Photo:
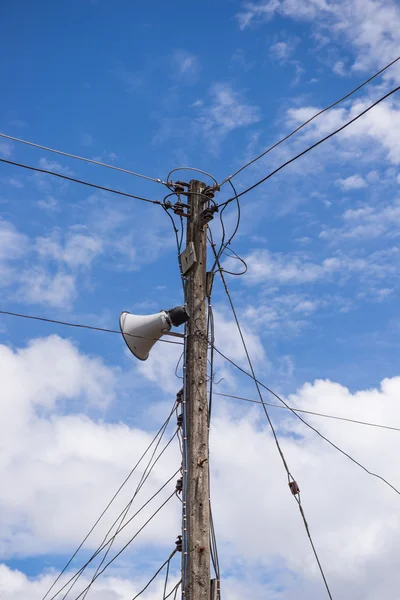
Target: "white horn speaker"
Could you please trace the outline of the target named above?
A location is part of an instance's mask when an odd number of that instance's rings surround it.
[[[139,359],[143,361],[147,360],[150,351],[153,346],[164,334],[169,332],[172,325],[177,326],[181,325],[189,318],[184,306],[175,308],[150,315],[136,315],[126,312],[122,312],[120,316],[120,329],[126,343],[131,352]]]

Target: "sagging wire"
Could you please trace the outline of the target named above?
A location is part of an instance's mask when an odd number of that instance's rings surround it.
[[[161,433],[168,424],[175,409],[175,402],[174,405],[166,420],[160,428],[146,449],[116,492],[100,515],[68,561],[53,583],[42,598],[42,600],[45,600],[48,595],[64,573],[86,541],[112,504],[144,458]]]
[[[157,443],[143,473],[138,485],[131,499],[108,531],[102,542],[103,544],[106,539],[120,518],[120,521],[108,547],[94,574],[86,592],[83,596],[83,600],[89,592],[91,586],[95,580],[98,572],[106,559],[112,547],[117,535],[118,535],[122,528],[125,520],[134,501],[144,484],[150,475],[155,466],[177,435],[177,429],[175,432],[159,454],[151,466],[151,463],[164,435],[167,425],[163,431],[160,438]],[[70,589],[74,586],[79,577],[78,577],[73,584]],[[65,599],[70,590],[66,593],[64,597]]]
[[[166,561],[162,564],[153,576],[142,590],[131,599],[135,600],[141,596],[156,578],[160,572],[164,569],[165,566],[167,566],[167,574],[168,576],[170,562],[177,551],[177,549],[174,549],[174,550],[170,555]],[[163,597],[165,598],[165,594]]]
[[[105,566],[97,575],[96,580],[106,569],[136,538],[141,532],[172,498],[174,495],[174,491],[156,510],[127,543]],[[75,578],[79,576],[99,553],[102,550],[110,544],[113,538],[105,542],[96,554],[91,557],[59,590],[56,594],[52,596],[50,600],[54,600]],[[176,476],[179,472],[179,468],[159,489],[156,493],[152,495],[132,517],[125,523],[121,529],[121,531],[161,492]],[[85,588],[77,598],[80,598],[87,588]]]
[[[265,413],[279,454],[288,477],[288,482],[289,488],[298,506],[306,532],[324,583],[327,592],[330,600],[333,600],[329,586],[321,563],[317,551],[315,547],[301,501],[300,490],[296,482],[289,469],[287,462],[280,444],[273,424],[266,406],[263,403],[263,408]],[[220,264],[220,260],[216,252],[214,244],[212,248],[218,268],[223,286],[229,302],[238,331],[247,359],[251,373],[251,377],[254,381],[257,391],[261,401],[263,400],[259,384],[257,380],[252,362],[237,314],[234,304],[232,299]]]

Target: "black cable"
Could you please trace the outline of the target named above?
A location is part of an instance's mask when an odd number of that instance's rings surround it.
[[[161,505],[135,534],[125,545],[105,566],[97,575],[96,580],[106,569],[134,540],[163,507],[171,500],[175,493],[175,490]],[[124,524],[121,530],[125,528],[151,501],[155,496],[159,494],[174,477],[179,473],[179,468],[158,491]],[[93,558],[90,558],[64,585],[50,600],[54,600],[63,589],[89,565]],[[75,598],[78,600],[85,592],[87,588],[86,588]],[[109,544],[112,542],[109,539],[103,546],[100,551]]]
[[[400,90],[400,85],[380,98],[356,116],[334,131],[321,139],[304,150],[281,165],[259,181],[235,196],[230,198],[226,201],[218,205],[219,208],[248,193],[263,183],[281,170],[324,142],[343,130],[353,123],[368,112],[373,108],[396,92]]]
[[[178,590],[182,582],[182,580],[180,580],[172,589],[170,593],[165,596],[165,600],[167,600],[175,591],[174,600],[175,600],[177,595]]]
[[[148,462],[137,487],[131,499],[111,526],[102,541],[100,547],[106,540],[109,534],[120,519],[120,521],[107,549],[94,574],[87,590],[84,595],[82,600],[86,597],[95,579],[97,574],[107,557],[113,545],[116,538],[123,527],[124,522],[136,497],[147,480],[159,460],[177,435],[177,429],[175,432],[157,457],[152,465],[150,465],[160,444],[169,422],[167,422]],[[64,600],[81,575],[79,575],[63,598]]]
[[[59,178],[77,183],[97,189],[105,191],[126,197],[135,199],[143,201],[149,203],[161,205],[160,201],[139,196],[131,194],[89,182],[77,179],[72,177],[48,170],[35,167],[0,158],[0,162],[15,166],[33,171],[47,174],[52,175]]]
[[[266,150],[243,166],[233,174],[224,180],[220,185],[221,188],[226,182],[232,181],[230,180],[249,166],[254,163],[291,137],[315,119],[319,116],[341,103],[347,99],[390,67],[400,60],[400,57],[398,57],[383,68],[344,96],[318,112],[283,138],[271,146]]]
[[[71,158],[80,160],[89,163],[104,167],[131,175],[161,184],[167,184],[160,179],[148,176],[129,170],[102,162],[97,160],[87,158],[76,155],[62,151],[48,147],[32,142],[18,138],[2,133],[0,133],[0,137],[40,149]]]
[[[117,334],[122,335],[121,330],[115,330],[91,326],[83,324],[79,324],[67,322],[35,316],[22,314],[8,311],[0,310],[0,314],[41,321],[66,326],[104,332]],[[183,345],[183,343],[170,340],[160,339],[157,340],[143,336],[135,335],[127,333],[123,333],[125,335],[139,339],[145,339],[167,343],[174,344]]]
[[[164,584],[163,599],[164,600],[166,599],[166,592],[168,583],[170,564],[170,559],[169,559],[167,564],[166,575]]]
[[[86,535],[64,567],[51,586],[41,600],[45,600],[45,599],[64,573],[83,545],[95,528],[109,508],[135,471],[163,430],[168,424],[175,409],[176,401],[169,415],[137,462],[131,470],[128,475],[118,489],[92,527]]]
[[[247,359],[252,376],[256,386],[257,391],[261,401],[263,400],[260,388],[256,378],[254,369],[243,334],[239,320],[221,267],[220,262],[215,250],[214,246],[212,246],[218,267],[222,283],[230,305]],[[299,508],[300,513],[302,517],[306,532],[322,577],[327,592],[330,600],[333,600],[328,583],[326,579],[324,571],[314,544],[312,538],[302,505],[299,491],[292,494]],[[281,447],[274,427],[268,412],[268,411],[263,403],[263,408],[266,416],[275,441],[276,446],[287,474],[290,489],[292,490],[291,483],[297,485],[294,478],[291,473]]]
[[[264,404],[271,407],[282,409],[287,409],[293,412],[299,412],[316,416],[338,420],[352,423],[375,427],[400,432],[400,428],[389,426],[347,418],[334,415],[331,415],[297,408],[289,407],[257,400],[229,394],[224,393],[220,393],[214,392],[214,394],[224,397],[227,397],[240,400],[258,404]]]
[[[143,589],[136,595],[132,598],[132,600],[136,600],[150,585],[161,571],[167,564],[167,572],[169,572],[169,565],[171,560],[177,551],[176,548],[171,554],[169,557],[161,566],[156,572]],[[165,594],[164,597],[165,599]]]
[[[398,494],[400,495],[400,491],[383,477],[369,470],[347,453],[322,434],[314,427],[297,414],[296,410],[292,409],[279,395],[267,386],[257,379],[256,381],[258,385],[265,389],[275,397],[302,422],[333,447],[370,475],[375,477],[381,480]],[[232,360],[222,353],[219,349],[215,347],[215,351],[223,358],[244,374],[250,378],[253,379],[252,375]],[[263,405],[267,403],[262,402]]]

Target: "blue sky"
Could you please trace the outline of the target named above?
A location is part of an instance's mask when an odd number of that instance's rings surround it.
[[[220,181],[319,110],[339,98],[398,55],[400,7],[390,0],[269,0],[258,2],[147,3],[88,1],[19,3],[3,8],[0,29],[1,65],[0,132],[165,180],[170,170],[186,165],[204,169]],[[400,106],[396,94],[353,125],[241,198],[242,219],[232,247],[249,264],[246,276],[227,276],[259,378],[298,407],[399,426],[399,265]],[[40,599],[51,582],[52,570],[62,566],[168,413],[180,382],[174,374],[180,348],[157,343],[147,363],[137,363],[118,336],[5,317],[0,321],[1,429],[5,441],[2,474],[5,491],[0,493],[0,588],[6,600]],[[121,310],[145,315],[183,302],[172,227],[161,208],[3,164],[0,168],[0,261],[1,309],[116,329]],[[252,405],[217,397],[212,431],[213,499],[226,598],[236,600],[251,592],[255,598],[323,597],[324,591],[263,414]],[[271,411],[293,470],[299,474],[306,512],[335,598],[395,598],[399,577],[393,553],[399,531],[397,497],[377,481],[372,481],[282,411]],[[175,505],[91,591],[94,600],[128,600],[168,553],[179,530],[179,505]],[[232,180],[240,192],[399,84],[399,67],[395,66],[344,103],[324,115]],[[168,192],[159,184],[0,138],[0,157],[159,200]],[[397,434],[309,417],[311,423],[363,463],[394,481],[400,481],[400,470],[395,463]],[[221,284],[216,282],[212,298],[216,317],[216,345],[243,367],[248,368]],[[252,384],[220,359],[216,360],[217,391],[256,398]],[[179,464],[178,448],[173,448],[148,483],[149,496]],[[233,202],[225,212],[227,229],[235,226],[236,210]],[[221,203],[232,194],[227,185],[215,197]],[[149,590],[148,599],[159,597],[162,581]],[[196,175],[181,170],[174,177],[187,180]],[[217,218],[211,225],[215,238],[221,235]],[[81,556],[96,548],[96,536]],[[244,490],[243,478],[250,479],[252,488]],[[227,269],[237,265],[226,257]],[[378,576],[384,571],[386,589]]]

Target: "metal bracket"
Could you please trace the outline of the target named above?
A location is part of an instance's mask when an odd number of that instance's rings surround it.
[[[193,242],[189,242],[188,246],[186,248],[182,253],[180,257],[181,257],[182,274],[185,275],[192,267],[197,261],[195,250]]]

